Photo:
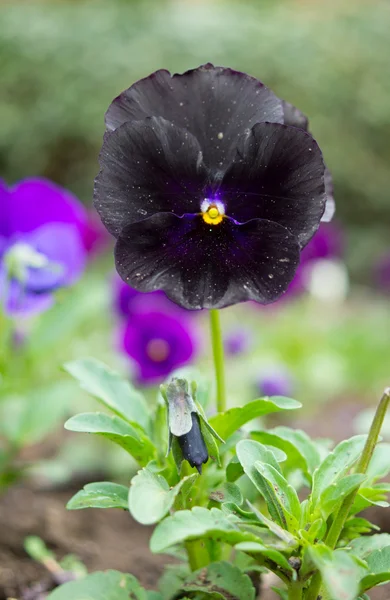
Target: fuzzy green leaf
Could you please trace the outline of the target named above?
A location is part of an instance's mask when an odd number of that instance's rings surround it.
[[[360,537],[353,540],[349,543],[351,553],[358,557],[362,559],[366,559],[373,551],[382,549],[390,545],[390,534],[386,533],[376,534],[373,535]]]
[[[312,510],[315,508],[318,501],[323,492],[332,484],[342,478],[359,458],[363,449],[367,436],[365,435],[359,435],[344,441],[337,445],[334,450],[330,453],[316,470],[313,475],[313,485],[311,499]]]
[[[173,515],[168,517],[158,524],[151,537],[150,545],[152,552],[156,553],[163,552],[170,547],[187,540],[202,538],[210,539],[214,539],[233,545],[245,541],[253,541],[262,543],[260,538],[255,534],[242,531],[239,526],[239,519],[233,515],[227,515],[216,507],[210,510],[200,507],[194,507],[191,511],[187,510],[178,511]]]
[[[365,479],[365,475],[361,474],[351,474],[353,475],[348,475],[337,481],[329,485],[322,493],[315,511],[321,514],[325,521],[339,503],[340,504],[350,493],[358,488]]]
[[[241,407],[235,407],[230,409],[223,413],[217,414],[209,419],[210,424],[225,441],[228,437],[245,424],[261,416],[285,410],[293,410],[301,407],[301,403],[293,399],[276,396],[269,398],[267,397],[254,400]]]
[[[390,581],[390,544],[388,546],[374,550],[365,558],[369,572],[362,578],[360,585],[360,591],[364,592],[381,583]]]
[[[172,507],[177,497],[180,493],[187,495],[189,490],[199,476],[198,474],[193,474],[183,478],[177,485],[171,488],[164,477],[144,468],[132,479],[129,495],[129,509],[131,514],[136,521],[145,525],[149,525],[160,521],[168,512]]]
[[[148,600],[146,591],[142,588],[137,580],[133,575],[125,574],[112,570],[101,572],[96,572],[85,577],[79,580],[66,583],[57,588],[47,596],[47,600],[130,600]]]
[[[267,481],[273,489],[280,502],[283,507],[283,511],[287,522],[289,526],[289,530],[294,531],[298,528],[299,522],[301,515],[301,508],[298,496],[295,490],[287,481],[280,472],[276,470],[273,466],[256,461],[255,466],[259,472]]]
[[[85,485],[84,488],[72,497],[67,504],[67,509],[72,510],[88,508],[120,508],[128,510],[128,495],[129,491],[127,487],[119,484],[108,482],[96,482]]]
[[[272,520],[267,517],[253,505],[247,500],[248,507],[249,506],[255,515],[262,526],[266,527],[276,536],[280,539],[288,546],[291,548],[297,547],[298,543],[296,537]]]
[[[236,549],[242,551],[251,555],[253,554],[257,555],[260,554],[266,559],[270,560],[283,569],[288,572],[293,573],[293,570],[286,557],[280,552],[275,549],[270,548],[260,543],[252,542],[242,542],[236,545]]]
[[[81,387],[101,402],[109,409],[119,416],[130,422],[137,422],[145,431],[149,432],[150,424],[150,413],[146,402],[142,394],[132,387],[130,383],[103,363],[93,358],[84,358],[64,364],[64,369],[78,381]]]
[[[390,453],[390,443],[380,443],[375,447],[374,452],[369,464],[367,471],[366,470],[367,481],[374,482],[379,479],[385,478],[390,471],[390,463],[389,459]]]
[[[83,413],[70,418],[64,425],[66,429],[76,432],[93,433],[101,436],[119,445],[135,458],[135,459],[141,466],[145,466],[148,462],[156,457],[156,450],[153,444],[136,423],[129,423],[116,416],[112,416],[101,413]]]
[[[181,589],[185,592],[193,593],[196,592],[202,592],[216,600],[224,600],[228,598],[230,600],[254,600],[255,596],[255,589],[248,575],[244,574],[239,568],[227,562],[218,562],[210,564],[206,567],[192,573],[184,582]]]
[[[237,505],[241,505],[243,503],[243,499],[241,491],[239,487],[233,483],[225,482],[217,489],[211,492],[209,496],[210,500],[212,500],[221,504],[226,502],[233,503]]]
[[[250,433],[252,438],[264,444],[276,447],[285,452],[287,456],[287,460],[283,468],[292,469],[300,468],[310,480],[314,471],[320,463],[320,454],[316,445],[304,431],[298,430],[294,430],[288,427],[280,426],[270,430]]]
[[[276,494],[273,487],[258,470],[256,463],[260,463],[267,464],[274,468],[280,475],[280,468],[271,451],[261,444],[252,440],[243,440],[238,443],[236,448],[237,456],[246,474],[266,501],[268,510],[273,520],[283,528],[288,530],[287,522],[282,503]]]
[[[315,565],[320,570],[324,585],[328,592],[332,600],[355,600],[359,592],[360,568],[349,554],[342,550],[333,551],[322,543],[308,548],[309,555]]]

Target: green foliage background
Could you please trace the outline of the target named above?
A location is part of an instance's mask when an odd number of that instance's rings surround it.
[[[0,5],[0,175],[9,182],[40,173],[74,190],[87,204],[91,199],[93,178],[97,169],[97,156],[103,131],[103,114],[112,98],[137,79],[159,68],[182,71],[208,61],[247,71],[261,79],[281,96],[296,104],[310,116],[312,131],[319,142],[335,178],[339,218],[348,228],[349,265],[357,276],[368,276],[371,263],[388,245],[390,214],[390,144],[390,5],[387,0],[250,1],[207,0],[141,0],[26,2],[15,0]]]

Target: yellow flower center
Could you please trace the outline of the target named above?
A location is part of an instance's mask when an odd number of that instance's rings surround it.
[[[168,358],[170,349],[167,341],[160,338],[156,338],[149,341],[146,348],[146,354],[152,361],[157,362],[163,362]]]
[[[222,221],[224,217],[224,213],[220,210],[216,204],[210,204],[205,211],[202,211],[202,215],[203,219],[207,224],[212,225],[217,225],[222,222]]]

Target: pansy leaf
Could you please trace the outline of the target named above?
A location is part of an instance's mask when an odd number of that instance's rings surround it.
[[[273,520],[279,525],[285,529],[287,529],[286,515],[284,514],[283,507],[273,487],[264,477],[257,468],[256,463],[270,464],[280,475],[280,468],[271,451],[261,444],[251,440],[243,440],[238,443],[236,448],[237,456],[246,474],[266,501],[268,510]]]
[[[308,552],[311,559],[320,572],[322,577],[323,583],[332,600],[355,600],[359,591],[359,583],[361,569],[350,555],[346,551],[340,550],[333,551],[328,547],[323,544],[319,544],[309,547]]]
[[[227,597],[230,600],[255,600],[255,589],[248,575],[244,574],[239,568],[228,562],[222,561],[213,563],[190,574],[183,583],[181,589],[185,592],[193,593],[196,592],[202,592],[215,600],[225,600]]]
[[[102,572],[98,572],[88,575],[81,579],[63,584],[48,595],[47,600],[129,600],[130,597],[134,600],[148,600],[146,591],[141,586],[135,577],[131,575],[112,570]]]
[[[390,490],[389,488],[389,484],[382,482],[369,487],[361,487],[355,498],[353,505],[351,509],[351,514],[356,514],[373,505],[385,508],[389,506],[387,499],[388,494]]]
[[[285,452],[287,456],[287,460],[284,467],[288,469],[299,468],[311,479],[311,475],[320,463],[321,459],[320,454],[316,445],[304,431],[292,429],[288,427],[280,426],[269,430],[250,433],[252,438],[264,444],[277,447]]]
[[[175,486],[171,488],[165,478],[151,471],[147,468],[143,468],[132,480],[128,500],[129,511],[135,520],[145,525],[149,525],[160,521],[168,512],[172,507],[178,495],[182,492],[185,496],[198,477],[198,474],[193,474],[184,478]]]
[[[275,535],[280,539],[288,546],[292,548],[296,547],[298,542],[295,536],[282,527],[277,523],[267,517],[253,505],[248,501],[246,502],[256,516],[261,525],[266,527]]]
[[[211,492],[209,496],[210,500],[211,500],[220,504],[227,502],[232,503],[239,505],[243,504],[243,499],[241,491],[239,487],[233,483],[225,482],[217,489]]]
[[[348,545],[352,554],[362,559],[366,559],[373,551],[380,550],[390,545],[390,534],[386,533],[376,534],[368,536],[363,536],[355,539],[351,541]]]
[[[182,564],[169,564],[165,566],[164,571],[158,582],[158,589],[160,590],[163,600],[170,600],[175,597],[181,588],[183,582],[190,573],[190,569],[186,563]]]
[[[236,545],[236,549],[249,554],[262,555],[266,559],[268,559],[275,563],[279,567],[288,572],[293,573],[293,570],[286,557],[282,553],[275,549],[266,546],[258,542],[242,542]]]
[[[377,585],[390,581],[390,545],[383,548],[379,548],[370,553],[365,559],[368,567],[368,573],[362,579],[360,583],[360,591],[363,592]]]
[[[195,507],[191,510],[186,510],[178,511],[174,515],[169,516],[157,525],[151,537],[150,545],[152,552],[156,553],[163,552],[170,547],[187,540],[202,538],[203,539],[217,539],[221,542],[225,542],[231,545],[244,541],[261,541],[255,534],[242,531],[239,526],[239,519],[233,515],[228,515],[216,508],[207,509],[200,507]]]
[[[150,423],[150,416],[147,404],[142,394],[133,388],[130,383],[101,362],[92,358],[84,358],[64,364],[64,369],[74,377],[79,382],[81,387],[96,398],[117,415],[130,422],[137,422],[145,431],[149,431]]]
[[[226,467],[226,477],[228,482],[233,482],[240,478],[244,473],[243,467],[239,461],[237,456],[233,456],[231,460],[229,462]]]
[[[316,470],[313,475],[313,483],[311,499],[312,507],[315,507],[321,495],[325,489],[345,475],[348,471],[358,459],[363,449],[367,436],[365,435],[358,435],[342,442],[336,446],[334,450],[330,453]]]
[[[390,471],[390,463],[389,459],[390,453],[390,443],[379,443],[375,448],[366,472],[367,481],[371,481],[373,482],[377,480],[385,477]]]
[[[128,452],[141,466],[145,466],[148,462],[156,457],[156,450],[153,444],[136,423],[131,424],[116,416],[111,416],[101,413],[83,413],[70,418],[65,424],[65,428],[71,431],[75,432],[94,433],[114,442]]]
[[[272,486],[284,509],[287,522],[291,525],[293,530],[297,529],[301,514],[301,509],[299,500],[295,490],[287,481],[280,472],[270,465],[259,462],[255,462],[255,467],[259,472],[269,483]]]
[[[365,475],[361,474],[352,474],[344,477],[328,486],[322,493],[319,499],[315,512],[321,513],[322,516],[325,520],[333,512],[335,507],[343,501],[349,494],[357,489],[365,479]]]
[[[85,485],[83,489],[78,492],[71,498],[67,504],[67,509],[73,510],[87,508],[120,508],[128,510],[128,495],[129,491],[127,487],[125,486],[110,482],[97,482]]]
[[[265,415],[286,410],[292,410],[302,407],[298,401],[288,398],[276,396],[269,398],[261,398],[253,401],[241,407],[235,407],[228,410],[226,412],[215,415],[209,419],[210,423],[222,438],[226,439],[238,429],[248,422]]]

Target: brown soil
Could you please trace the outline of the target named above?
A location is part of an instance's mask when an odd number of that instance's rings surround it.
[[[27,535],[39,535],[59,559],[70,553],[75,554],[85,563],[89,571],[112,569],[133,573],[145,587],[152,588],[160,575],[167,557],[151,554],[148,545],[151,529],[140,525],[133,521],[127,512],[116,509],[67,511],[64,506],[74,492],[41,492],[22,487],[17,487],[10,490],[0,501],[0,600],[11,598],[21,599],[24,595],[26,588],[36,583],[50,581],[48,573],[44,567],[30,559],[23,548],[23,541]]]

